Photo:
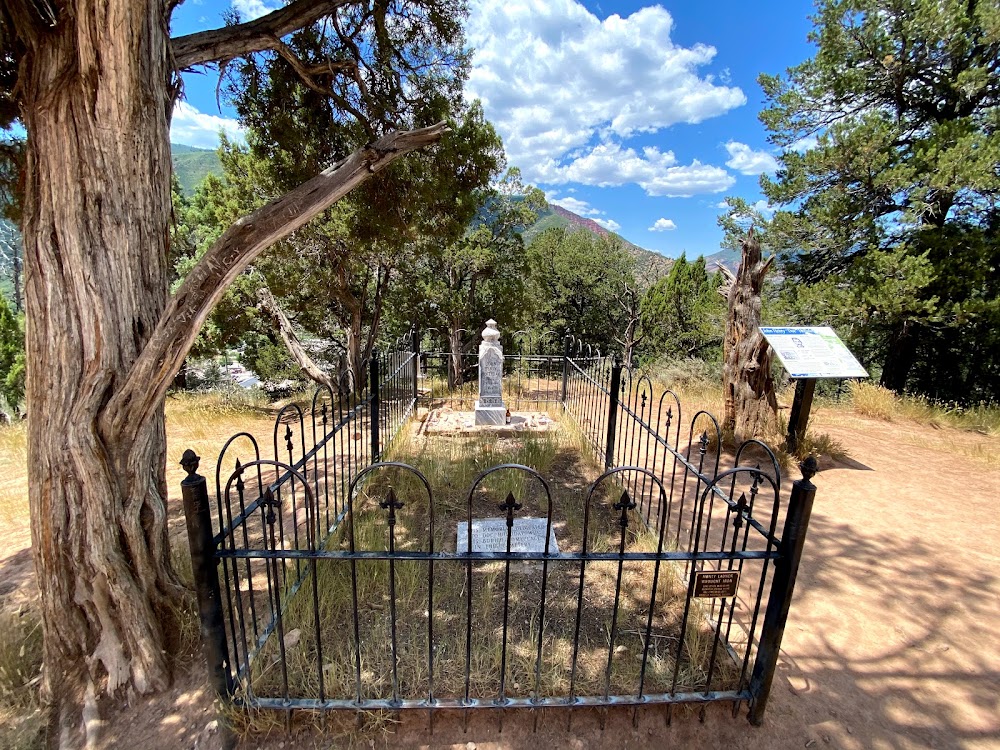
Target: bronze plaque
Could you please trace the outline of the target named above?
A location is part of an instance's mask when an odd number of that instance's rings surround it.
[[[740,574],[738,570],[730,570],[726,571],[695,571],[694,598],[728,598],[736,596]]]

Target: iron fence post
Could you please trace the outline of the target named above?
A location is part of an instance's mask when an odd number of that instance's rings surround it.
[[[413,409],[415,414],[419,397],[418,381],[419,375],[420,349],[420,343],[418,330],[414,327],[411,330],[411,346],[413,358],[413,370],[412,387]]]
[[[216,545],[213,534],[206,478],[196,473],[201,459],[190,449],[186,449],[180,462],[188,475],[181,483],[182,495],[200,623],[200,635],[209,673],[209,680],[217,698],[226,705],[231,699],[233,688],[220,587],[217,568]],[[225,737],[229,737],[227,724],[220,714],[220,725]]]
[[[613,361],[611,373],[609,408],[607,422],[607,431],[605,457],[605,470],[610,470],[614,465],[616,432],[617,428],[617,416],[619,404],[619,394],[621,383],[622,364],[616,357]]]
[[[561,391],[561,402],[564,406],[567,398],[569,370],[569,363],[572,341],[571,337],[568,334],[565,338],[563,359]]]
[[[373,352],[370,363],[370,388],[371,396],[370,407],[371,461],[373,463],[380,461],[380,412],[381,408],[379,363],[377,353]]]
[[[749,687],[752,696],[748,719],[755,726],[761,725],[773,680],[805,540],[817,487],[810,482],[817,470],[816,458],[810,456],[800,466],[802,478],[794,482],[790,496],[779,548],[780,555],[775,564],[775,570],[762,628],[759,647]]]

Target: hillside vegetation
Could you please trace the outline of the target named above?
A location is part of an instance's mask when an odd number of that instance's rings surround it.
[[[217,154],[215,150],[210,150],[172,143],[171,148],[174,172],[177,177],[185,196],[193,195],[198,184],[209,174],[222,175],[222,167]]]

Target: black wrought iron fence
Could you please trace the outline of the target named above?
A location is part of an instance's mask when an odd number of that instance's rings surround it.
[[[528,466],[509,464],[487,469],[470,485],[463,508],[440,503],[426,477],[413,467],[379,458],[421,398],[435,397],[424,387],[431,355],[403,349],[372,362],[368,389],[339,401],[330,392],[318,392],[307,415],[299,406],[281,410],[274,426],[273,459],[263,459],[254,438],[243,432],[225,444],[218,464],[214,521],[195,456],[186,454],[184,493],[208,662],[219,695],[251,707],[284,710],[404,710],[469,709],[562,708],[718,702],[750,703],[750,721],[762,721],[815,490],[810,463],[786,499],[777,459],[759,440],[742,445],[724,471],[716,418],[698,411],[684,427],[678,396],[570,339],[561,357],[549,354],[532,378],[549,383],[606,470],[579,499],[554,502],[548,481]],[[246,441],[245,458],[224,469],[235,441]],[[541,541],[521,547],[530,527]]]

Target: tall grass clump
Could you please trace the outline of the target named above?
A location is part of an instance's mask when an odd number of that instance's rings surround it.
[[[982,402],[971,406],[954,403],[935,402],[923,396],[897,394],[876,384],[864,381],[854,381],[849,384],[852,405],[857,414],[886,421],[902,419],[937,427],[945,426],[992,435],[1000,434],[1000,405]]]
[[[849,386],[851,400],[854,410],[860,415],[887,421],[891,421],[896,412],[896,397],[895,393],[876,384],[865,381],[852,381]]]

